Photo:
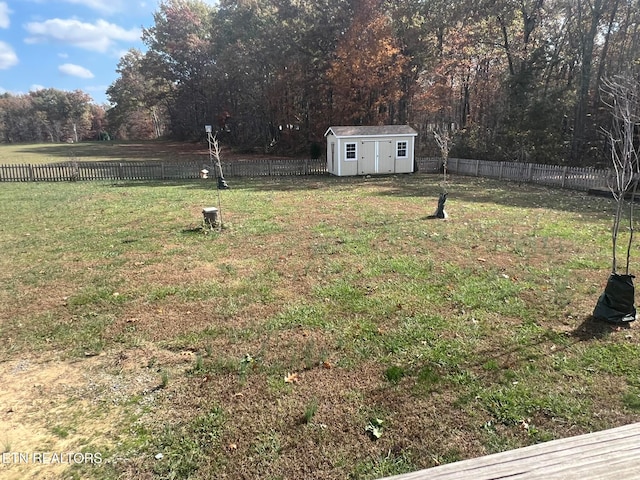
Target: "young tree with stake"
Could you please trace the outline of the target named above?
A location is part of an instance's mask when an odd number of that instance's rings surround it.
[[[442,186],[443,192],[439,194],[438,205],[433,217],[442,219],[446,219],[448,216],[444,209],[445,204],[448,194],[446,186],[447,182],[447,166],[449,153],[451,146],[451,138],[449,132],[446,130],[440,131],[436,129],[433,132],[434,138],[440,150],[443,162],[442,164],[443,172],[443,182]]]

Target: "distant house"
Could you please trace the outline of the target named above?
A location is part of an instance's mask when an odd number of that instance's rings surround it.
[[[407,125],[389,125],[385,126],[332,126],[324,133],[327,141],[327,169],[329,173],[338,176],[403,173],[409,173],[414,171],[414,158],[416,131]]]

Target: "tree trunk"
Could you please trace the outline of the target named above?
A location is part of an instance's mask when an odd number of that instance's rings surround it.
[[[497,19],[500,25],[503,38],[503,47],[507,56],[508,63],[509,67],[509,72],[511,76],[515,76],[515,69],[511,49],[510,43],[509,42],[507,29],[505,24],[501,16],[498,16]]]
[[[602,12],[602,8],[603,0],[595,0],[591,8],[591,18],[590,27],[583,37],[582,41],[581,56],[582,63],[579,80],[579,84],[575,112],[574,127],[570,157],[573,164],[578,165],[581,163],[581,158],[585,148],[587,128],[587,118],[588,110],[590,85],[591,81],[594,45]]]
[[[601,100],[600,92],[601,82],[606,70],[606,61],[608,53],[611,34],[613,30],[619,3],[619,0],[614,0],[611,13],[609,18],[607,32],[604,38],[604,43],[601,52],[599,61],[598,70],[595,81],[593,104],[592,108],[594,111],[600,106]]]

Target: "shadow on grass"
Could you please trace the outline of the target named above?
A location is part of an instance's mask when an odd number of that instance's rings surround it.
[[[611,199],[590,196],[585,192],[559,189],[557,188],[464,176],[450,177],[448,184],[449,198],[448,205],[451,217],[455,218],[455,204],[474,203],[499,205],[508,207],[570,212],[582,215],[589,212],[605,215],[612,206]],[[439,195],[442,191],[440,175],[423,173],[410,174],[385,175],[366,177],[338,177],[327,174],[301,176],[225,177],[231,190],[264,192],[265,191],[321,191],[325,189],[352,189],[370,187],[376,187],[375,196],[390,197],[425,198],[425,209],[431,211],[436,207]],[[113,184],[120,187],[145,187],[182,186],[189,189],[217,191],[215,179],[184,179],[186,180],[122,181]]]
[[[545,209],[580,213],[584,213],[587,209],[586,204],[597,204],[599,210],[612,208],[612,202],[610,198],[593,196],[583,191],[564,189],[520,182],[458,175],[450,175],[447,184],[449,207],[453,203],[460,202],[483,203],[501,205],[509,207]],[[387,188],[381,191],[380,195],[384,196],[405,197],[419,197],[432,198],[433,205],[437,203],[438,197],[442,190],[442,176],[435,174],[419,174],[406,180],[399,176],[396,181]]]
[[[588,315],[578,327],[570,333],[570,336],[580,341],[588,341],[596,339],[600,339],[608,337],[611,333],[622,330],[626,330],[630,328],[630,324],[617,324],[609,323],[595,319],[592,315]]]
[[[223,188],[222,192],[230,190],[247,191],[301,191],[318,190],[342,184],[349,186],[357,186],[353,179],[343,180],[323,174],[305,176],[243,177],[224,177],[229,186],[229,190]],[[215,177],[208,179],[186,179],[164,180],[126,180],[113,182],[112,187],[183,187],[189,189],[218,191]]]
[[[181,230],[181,233],[185,235],[204,235],[205,233],[205,227],[201,225],[199,225],[199,226],[187,228]]]
[[[114,181],[111,186],[115,188],[130,188],[141,187],[145,188],[170,187],[181,187],[189,189],[216,190],[215,183],[212,183],[207,180],[195,179],[177,179],[173,180],[136,180]]]
[[[164,160],[179,160],[183,158],[191,158],[196,154],[200,159],[206,152],[206,144],[202,142],[187,143],[164,141],[107,141],[103,142],[93,141],[87,141],[78,143],[68,144],[64,143],[24,145],[19,148],[20,152],[48,157],[58,157],[65,160],[72,158],[92,161],[103,160],[117,160],[121,161],[134,160],[138,161],[145,160],[153,161]]]
[[[508,207],[563,211],[581,214],[595,210],[596,214],[614,208],[611,199],[591,196],[586,192],[515,182],[464,176],[451,176],[448,181],[447,189],[449,193],[448,206],[453,219],[456,203],[469,203],[492,204]],[[372,186],[378,187],[377,196],[388,197],[425,198],[425,208],[431,210],[436,208],[439,195],[442,191],[441,176],[437,174],[418,173],[408,174],[383,175],[367,177],[338,177],[327,174],[310,176],[286,177],[228,178],[231,188],[261,191],[265,190],[286,191],[331,188],[354,188]]]

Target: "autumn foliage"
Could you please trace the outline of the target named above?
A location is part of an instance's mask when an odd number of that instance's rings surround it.
[[[402,95],[400,79],[407,60],[402,54],[392,28],[392,21],[380,7],[381,0],[360,0],[355,3],[355,12],[347,31],[337,44],[334,58],[327,73],[329,102],[328,103],[330,123],[337,125],[379,125],[396,123],[396,105]]]

